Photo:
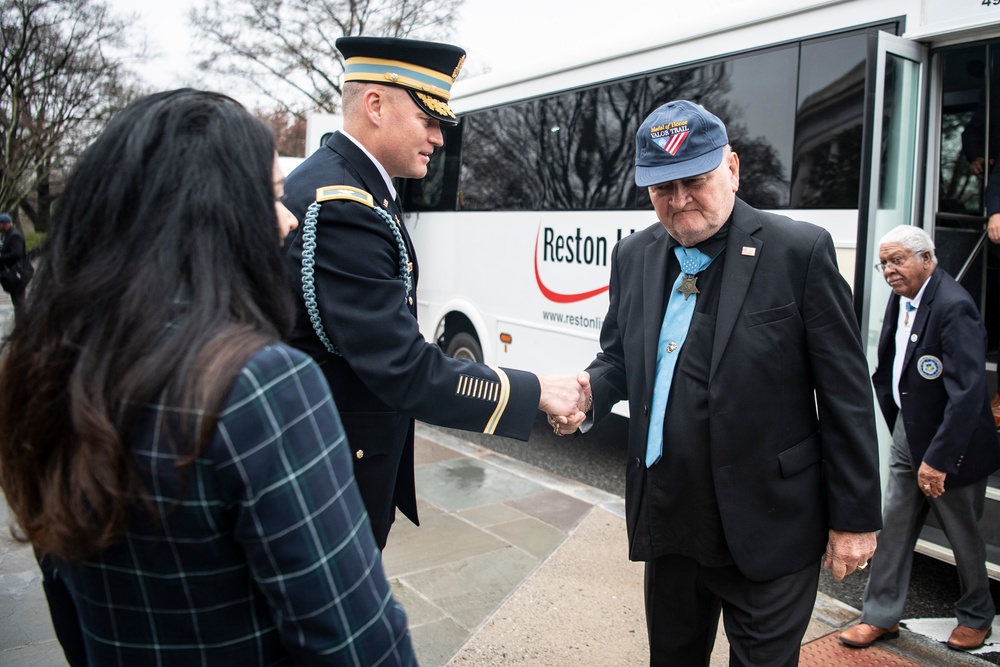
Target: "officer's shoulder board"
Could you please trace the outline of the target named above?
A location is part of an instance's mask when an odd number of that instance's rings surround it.
[[[316,192],[316,201],[320,203],[335,200],[345,200],[358,202],[372,208],[376,207],[375,206],[373,195],[364,190],[355,187],[344,185],[335,185],[318,188]]]

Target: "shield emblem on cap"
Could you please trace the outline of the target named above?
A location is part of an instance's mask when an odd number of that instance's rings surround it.
[[[688,130],[667,136],[655,139],[655,142],[664,150],[671,155],[675,155],[685,140],[689,133]]]

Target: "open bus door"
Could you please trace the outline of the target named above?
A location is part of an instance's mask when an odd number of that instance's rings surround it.
[[[981,39],[948,45],[933,52],[931,61],[932,81],[928,107],[932,128],[928,133],[928,158],[925,205],[928,219],[933,221],[933,233],[940,265],[960,282],[978,303],[989,334],[989,348],[986,367],[990,393],[995,392],[997,383],[997,355],[1000,344],[1000,248],[987,239],[984,191],[991,174],[988,164],[1000,156],[1000,55],[1000,40],[995,27]],[[991,578],[1000,579],[1000,474],[996,473],[989,478],[983,517],[979,526],[987,546],[987,568]],[[943,533],[931,515],[923,532],[918,551],[952,562],[953,556]],[[985,157],[983,173],[975,173],[971,165],[977,155]]]
[[[960,134],[974,112],[968,107],[991,99],[989,83],[994,77],[987,66],[981,90],[962,89],[951,70],[960,65],[963,72],[978,49],[986,63],[992,63],[990,45],[980,42],[937,52],[931,62],[925,45],[882,33],[872,40],[873,56],[870,60],[869,103],[866,113],[864,171],[859,216],[855,292],[855,304],[865,341],[870,368],[874,369],[884,310],[892,292],[875,268],[878,239],[896,224],[911,224],[924,227],[935,240],[940,266],[961,281],[980,304],[989,328],[996,294],[987,295],[987,243],[982,205],[983,179],[970,176],[960,150]],[[981,530],[987,545],[987,568],[991,578],[1000,579],[1000,474],[990,478]],[[943,530],[930,512],[916,548],[919,552],[954,564],[954,556]],[[882,478],[885,482],[891,435],[880,414],[877,419]],[[996,359],[987,364],[993,390],[996,386]],[[999,334],[991,329],[991,346]],[[964,178],[963,185],[956,190],[956,183]]]
[[[922,226],[923,179],[927,130],[925,101],[929,70],[927,47],[916,42],[880,32],[872,36],[870,44],[868,105],[866,111],[863,165],[864,170],[860,200],[855,287],[855,304],[864,340],[869,367],[873,371],[877,362],[877,347],[887,304],[892,292],[875,266],[878,254],[877,241],[893,227],[903,224]],[[918,542],[917,551],[954,563],[954,559],[943,532],[929,519]],[[887,479],[891,433],[880,413],[876,417],[883,486]]]

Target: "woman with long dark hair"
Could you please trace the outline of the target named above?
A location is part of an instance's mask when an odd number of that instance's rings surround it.
[[[324,377],[309,357],[279,342],[291,324],[290,293],[278,245],[296,221],[280,202],[283,183],[270,130],[236,102],[218,94],[185,89],[147,96],[118,114],[79,161],[70,178],[25,311],[3,347],[0,365],[0,482],[18,524],[15,531],[34,546],[48,578],[64,586],[77,613],[87,660],[92,665],[259,665],[268,664],[407,665],[414,662],[404,611],[392,597],[356,484],[340,420]]]

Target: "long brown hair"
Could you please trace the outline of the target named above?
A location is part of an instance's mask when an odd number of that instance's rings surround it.
[[[279,247],[272,178],[274,140],[269,129],[229,97],[184,89],[149,96],[123,110],[81,157],[68,182],[26,309],[0,352],[0,482],[23,535],[41,551],[68,560],[80,560],[118,541],[143,494],[130,457],[130,430],[140,407],[159,397],[193,416],[183,424],[179,444],[193,461],[211,433],[236,372],[257,349],[287,332],[291,321],[288,284]]]

